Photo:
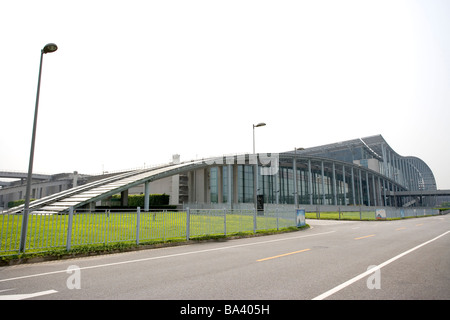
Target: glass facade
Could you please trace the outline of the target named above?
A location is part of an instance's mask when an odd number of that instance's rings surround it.
[[[233,185],[233,174],[232,172],[228,172],[229,170],[230,169],[226,166],[223,166],[222,168],[223,180],[222,196],[223,202],[228,202],[228,195],[229,185],[228,187],[229,180],[229,176],[230,174],[231,185],[231,189]],[[233,201],[233,195],[231,191],[231,201]]]
[[[248,164],[250,157],[245,164],[218,165],[210,168],[210,198],[213,203],[228,202],[230,195],[232,203],[255,203],[255,190],[259,196],[263,195],[264,203],[280,204],[335,205],[399,206],[415,199],[404,198],[398,200],[393,194],[398,191],[413,190],[436,190],[436,184],[433,174],[427,165],[421,160],[415,157],[403,157],[394,152],[388,145],[384,139],[379,135],[300,150],[293,151],[279,154],[277,172],[270,175],[262,174],[258,169],[257,184],[257,189],[254,185],[255,165]],[[232,185],[228,186],[230,178]]]
[[[219,183],[218,175],[219,167],[212,167],[210,170],[210,199],[212,203],[218,203],[219,197],[218,198],[219,194],[218,192],[219,188],[218,181]]]
[[[277,174],[271,175],[262,175],[258,169],[258,194],[264,196],[264,203],[292,204],[335,205],[380,205],[389,204],[390,191],[395,191],[396,187],[391,182],[380,178],[380,176],[366,170],[363,166],[359,167],[320,160],[296,160],[295,179],[292,161],[283,161],[280,165]],[[254,165],[233,165],[229,166],[219,166],[211,167],[209,173],[209,190],[211,203],[227,203],[230,195],[232,203],[254,203]],[[231,179],[231,188],[227,185]],[[236,194],[237,200],[233,199]]]
[[[254,202],[254,189],[253,187],[254,183],[253,179],[254,179],[253,173],[254,167],[250,165],[238,165],[238,176],[237,174],[238,182],[238,203],[250,203]]]

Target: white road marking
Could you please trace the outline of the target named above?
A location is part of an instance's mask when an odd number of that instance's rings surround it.
[[[306,223],[307,223],[310,225],[324,225],[328,226],[342,224],[346,224],[355,223],[359,221],[345,220],[329,220],[311,219],[306,219]]]
[[[349,280],[318,296],[311,300],[322,300],[341,290],[359,280],[371,274],[385,266],[412,252],[442,237],[450,232],[450,230],[436,237],[417,246],[398,255],[371,269],[370,269],[363,273]]]
[[[21,300],[36,297],[50,294],[54,293],[58,293],[57,292],[56,290],[46,290],[48,291],[44,291],[28,294],[20,294],[4,295],[0,295],[0,300]]]
[[[242,247],[257,245],[290,240],[315,236],[333,233],[336,231],[329,231],[315,234],[304,235],[300,236],[269,240],[228,246],[187,252],[173,254],[153,257],[139,259],[133,260],[129,260],[118,262],[89,266],[84,267],[80,267],[79,270],[84,270],[89,269],[100,268],[119,265],[126,264],[135,263],[168,258],[188,255],[208,252],[231,249]],[[28,275],[11,278],[4,279],[0,279],[0,282],[4,282],[23,279],[27,278],[43,276],[54,274],[62,273],[66,273],[68,269],[63,269],[65,270],[61,270],[43,273],[38,274]]]

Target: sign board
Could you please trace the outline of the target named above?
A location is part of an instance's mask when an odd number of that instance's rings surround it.
[[[297,217],[296,219],[297,227],[300,227],[305,226],[306,222],[305,221],[305,209],[297,209]]]
[[[376,218],[377,220],[386,219],[386,210],[384,209],[377,209],[375,210]]]
[[[257,195],[257,209],[258,215],[264,215],[264,195]]]

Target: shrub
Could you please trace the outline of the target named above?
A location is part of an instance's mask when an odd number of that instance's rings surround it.
[[[21,200],[9,201],[8,204],[8,208],[12,208],[23,204],[25,203],[25,199],[19,199]],[[36,200],[34,199],[30,199],[30,202]]]
[[[149,205],[152,207],[158,207],[165,206],[169,205],[169,200],[170,196],[166,194],[151,194],[150,197],[149,201]],[[141,194],[142,195],[129,195],[128,198],[128,207],[132,207],[134,208],[139,207],[144,208],[145,199],[145,195]],[[114,195],[111,199],[113,203],[117,204],[118,202],[120,205],[121,196],[119,195]]]

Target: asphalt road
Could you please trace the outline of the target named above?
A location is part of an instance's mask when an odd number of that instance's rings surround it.
[[[4,267],[0,267],[0,299],[40,299],[51,300],[106,299],[138,299],[203,300],[218,299],[232,300],[341,299],[349,300],[450,299],[450,215],[433,217],[390,221],[354,222],[306,220],[311,229],[282,234],[217,242],[210,242],[116,254]],[[370,266],[379,267],[367,271]]]

